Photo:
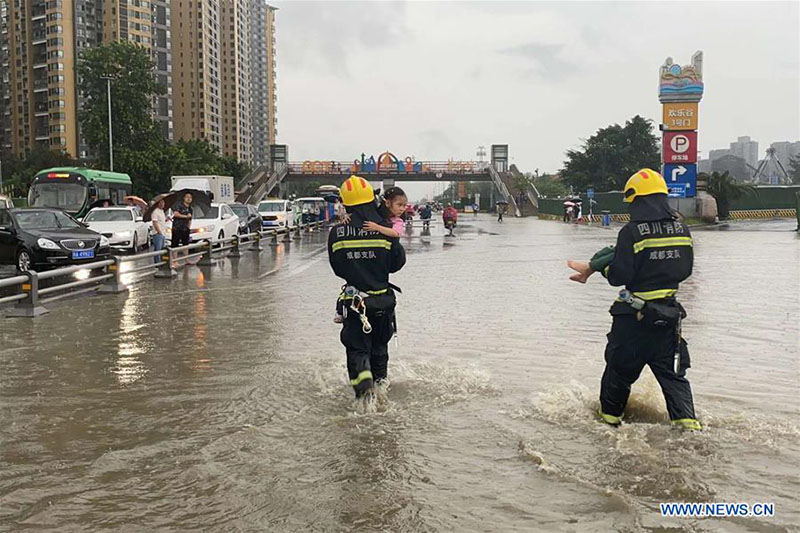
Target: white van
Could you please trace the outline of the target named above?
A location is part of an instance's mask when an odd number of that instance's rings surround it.
[[[172,184],[171,191],[177,191],[183,189],[194,189],[206,192],[210,197],[213,202],[222,203],[232,203],[235,201],[234,194],[234,181],[233,177],[227,176],[207,175],[203,176],[172,176],[171,181]]]
[[[275,199],[266,199],[258,203],[257,209],[262,218],[262,228],[287,227],[293,227],[295,222],[292,207],[292,202],[287,200]]]

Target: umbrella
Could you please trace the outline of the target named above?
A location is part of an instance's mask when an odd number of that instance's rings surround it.
[[[504,200],[500,200],[495,203],[498,205],[508,205],[509,202]]]
[[[89,210],[96,208],[113,206],[114,205],[112,201],[110,199],[106,198],[107,199],[99,199],[91,203],[88,207]]]
[[[148,205],[143,199],[137,196],[125,196],[124,201],[127,205],[140,207],[142,210],[147,209]]]
[[[328,194],[335,195],[339,196],[339,187],[332,185],[323,185],[316,188],[316,193],[321,196],[330,195]]]
[[[563,203],[564,206],[569,207],[575,206],[575,203],[569,200],[565,201]]]
[[[210,197],[203,191],[192,189],[182,189],[178,191],[172,191],[168,193],[163,193],[154,197],[143,216],[143,220],[146,222],[151,220],[151,214],[157,203],[162,200],[164,201],[164,209],[166,210],[171,208],[182,200],[183,196],[187,193],[192,194],[193,198],[192,205],[205,209],[209,208],[211,203]]]

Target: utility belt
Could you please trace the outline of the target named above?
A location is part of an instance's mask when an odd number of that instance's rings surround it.
[[[615,302],[627,305],[633,312],[639,321],[651,326],[669,328],[680,327],[681,320],[686,317],[685,309],[675,298],[678,289],[667,289],[643,292],[632,292],[624,288]]]
[[[357,313],[361,321],[363,333],[368,334],[372,332],[372,327],[367,316],[367,301],[371,298],[378,299],[382,296],[392,296],[391,301],[394,302],[393,291],[402,292],[400,288],[390,283],[387,288],[379,290],[369,291],[363,291],[352,285],[344,285],[340,294],[338,300],[344,303],[343,310],[344,317],[347,318],[348,309]],[[381,302],[377,303],[377,311],[380,312],[387,302]],[[393,326],[395,334],[397,330],[396,322],[396,318],[393,318]]]

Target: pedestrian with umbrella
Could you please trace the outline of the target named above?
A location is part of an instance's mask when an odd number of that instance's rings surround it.
[[[571,221],[572,214],[575,203],[569,199],[563,202],[564,210],[564,215],[563,220],[566,224]]]
[[[498,216],[498,222],[502,223],[503,221],[503,217],[507,208],[508,204],[508,202],[504,200],[496,201]]]

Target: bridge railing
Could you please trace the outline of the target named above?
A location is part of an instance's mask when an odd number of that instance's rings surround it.
[[[307,161],[303,162],[287,162],[287,169],[290,174],[340,174],[345,175],[353,173],[372,175],[406,173],[410,174],[419,173],[467,174],[485,174],[490,164],[487,162],[463,161],[424,161],[407,163],[403,161],[379,167],[376,163],[375,168],[356,166],[353,161]]]
[[[0,279],[0,289],[17,288],[18,292],[0,297],[0,305],[15,304],[5,310],[6,317],[35,317],[48,312],[43,304],[91,292],[112,293],[125,292],[133,284],[152,277],[161,278],[170,278],[177,275],[177,269],[187,266],[191,259],[200,258],[195,264],[199,266],[211,266],[225,254],[229,257],[242,257],[242,252],[253,251],[257,253],[263,250],[261,242],[267,239],[271,245],[277,245],[281,239],[285,242],[302,239],[303,234],[314,232],[328,224],[323,221],[316,221],[287,228],[263,229],[259,231],[218,240],[197,242],[178,247],[168,247],[162,250],[124,256],[112,256],[108,259],[85,264],[74,265],[41,272],[31,270],[9,278]],[[39,287],[42,280],[55,280],[59,282],[46,287]],[[76,278],[60,279],[80,272],[87,273]]]

